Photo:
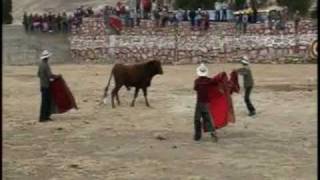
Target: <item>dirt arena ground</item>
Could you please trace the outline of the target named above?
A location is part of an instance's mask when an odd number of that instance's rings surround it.
[[[267,180],[312,180],[317,178],[316,158],[317,140],[317,94],[316,65],[252,65],[256,85],[252,95],[252,100],[257,110],[257,117],[248,117],[242,95],[238,94],[233,95],[236,118],[236,123],[218,131],[219,142],[214,144],[206,133],[200,142],[192,141],[195,94],[192,89],[196,65],[178,66],[164,66],[164,75],[155,77],[149,90],[149,99],[152,109],[145,106],[143,96],[138,97],[135,108],[128,106],[133,96],[133,90],[129,92],[123,88],[120,92],[121,106],[113,110],[109,100],[107,105],[98,105],[112,66],[106,65],[53,65],[52,72],[62,74],[73,92],[79,107],[79,111],[52,116],[54,122],[38,123],[40,96],[36,66],[3,67],[3,173],[3,178],[9,180],[87,180],[91,179],[104,180]],[[210,73],[224,71],[229,72],[240,65],[234,64],[209,65]],[[156,136],[162,136],[166,140],[158,140]]]

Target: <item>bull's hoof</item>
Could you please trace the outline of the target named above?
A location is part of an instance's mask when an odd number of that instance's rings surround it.
[[[132,104],[129,106],[133,107],[136,105]]]

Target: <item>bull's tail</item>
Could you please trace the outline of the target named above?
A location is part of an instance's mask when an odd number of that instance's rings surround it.
[[[108,91],[110,84],[113,74],[113,68],[112,71],[111,71],[109,79],[107,85],[104,90],[103,101],[106,105],[106,100],[108,93]]]

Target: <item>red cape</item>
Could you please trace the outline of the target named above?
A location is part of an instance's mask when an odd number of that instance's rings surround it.
[[[218,81],[218,85],[212,86],[210,86],[209,91],[209,95],[210,101],[209,108],[211,115],[212,118],[213,116],[213,123],[216,129],[218,129],[224,127],[230,122],[235,123],[235,118],[232,100],[231,95],[234,92],[239,92],[238,75],[236,71],[233,71],[230,75],[231,77],[229,81],[227,75],[225,72],[220,73],[212,78]],[[208,130],[207,126],[208,125],[204,124],[204,131],[207,132]]]
[[[62,77],[56,79],[50,83],[50,89],[52,96],[53,101],[57,111],[56,113],[63,113],[68,111],[73,108],[78,109],[74,98],[71,92],[66,83]]]

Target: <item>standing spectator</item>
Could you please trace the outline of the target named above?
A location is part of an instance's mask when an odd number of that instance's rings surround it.
[[[25,32],[28,32],[28,16],[26,12],[24,12],[23,19],[23,23],[25,30]]]
[[[48,28],[49,32],[52,32],[53,30],[53,16],[51,12],[49,12],[48,19]]]
[[[68,18],[66,12],[63,12],[62,17],[62,31],[63,33],[67,33],[68,31]]]
[[[89,17],[93,17],[94,16],[94,12],[92,8],[93,7],[88,7],[87,12],[87,13]]]
[[[155,26],[158,27],[159,27],[161,15],[160,17],[160,10],[158,9],[159,10],[155,10],[154,12]]]
[[[197,11],[195,19],[198,29],[202,28],[201,27],[202,22],[202,18],[201,11]]]
[[[240,13],[241,14],[237,14],[236,17],[236,29],[239,34],[242,32],[242,14]]]
[[[45,32],[49,31],[48,30],[48,17],[46,13],[45,13],[43,17],[42,27],[42,31]]]
[[[68,27],[67,25],[68,29],[67,28],[69,34],[70,31],[71,33],[72,28],[72,24],[74,17],[71,15],[69,15],[68,18]]]
[[[128,27],[130,26],[130,11],[128,6],[125,6],[125,10],[123,14],[124,19],[125,23],[125,26]]]
[[[140,10],[137,10],[136,17],[136,25],[139,26],[140,26],[141,17],[141,13]]]
[[[108,25],[109,16],[111,15],[111,8],[110,10],[108,6],[105,6],[103,18],[104,18],[104,22],[107,27]]]
[[[121,2],[118,2],[116,6],[116,15],[119,16],[122,14],[122,10],[123,6]]]
[[[293,20],[294,18],[294,25],[295,33],[298,34],[299,24],[301,20],[300,14],[301,13],[297,10],[294,15]]]
[[[154,15],[157,10],[158,10],[158,7],[156,1],[157,0],[153,0],[152,5],[152,13],[153,17],[152,15],[152,20],[155,20],[155,16]]]
[[[253,9],[253,23],[257,23],[258,19],[258,13],[257,9]]]
[[[175,15],[175,18],[178,23],[182,22],[183,20],[183,12],[180,10],[178,10]]]
[[[207,30],[209,29],[210,23],[210,17],[208,12],[206,11],[205,10],[204,17],[204,30],[208,31]]]
[[[227,21],[227,8],[226,3],[223,3],[222,8],[222,21]]]
[[[168,20],[170,23],[170,25],[173,25],[176,21],[175,14],[173,12],[169,12],[168,15]]]
[[[161,12],[160,16],[161,22],[161,27],[165,27],[167,23],[169,18],[169,14],[167,9],[164,7]]]
[[[219,2],[216,2],[215,5],[215,19],[216,21],[220,21],[220,9],[221,7]]]
[[[186,9],[183,14],[183,21],[188,21],[188,11]]]
[[[268,18],[268,22],[269,30],[272,31],[273,27],[273,20],[269,14],[267,20]]]
[[[194,29],[195,23],[196,12],[193,10],[192,9],[189,13],[189,16],[191,24],[191,28]]]
[[[43,27],[44,17],[41,15],[39,15],[39,21],[38,19],[39,23],[39,29],[38,27],[39,32],[43,32]]]
[[[84,10],[84,6],[82,6],[84,5],[80,6],[79,11],[80,16],[82,17],[86,16],[86,11]]]
[[[134,9],[131,9],[130,12],[129,19],[130,23],[130,27],[134,27],[135,26],[136,18],[136,13]]]
[[[56,21],[57,31],[60,32],[62,31],[62,17],[60,13],[59,12],[56,18]]]
[[[40,30],[40,21],[38,13],[37,15],[36,13],[33,17],[33,27],[35,32],[39,32]]]
[[[242,28],[244,35],[246,33],[247,29],[248,20],[248,16],[247,12],[243,12],[245,13],[242,15]]]
[[[58,30],[58,28],[57,23],[58,25],[57,21],[57,17],[54,13],[53,15],[52,18],[53,16],[52,22],[52,26],[53,32],[57,32]]]
[[[32,25],[33,21],[33,16],[31,12],[28,17],[28,29],[29,31],[33,31],[33,23]]]

